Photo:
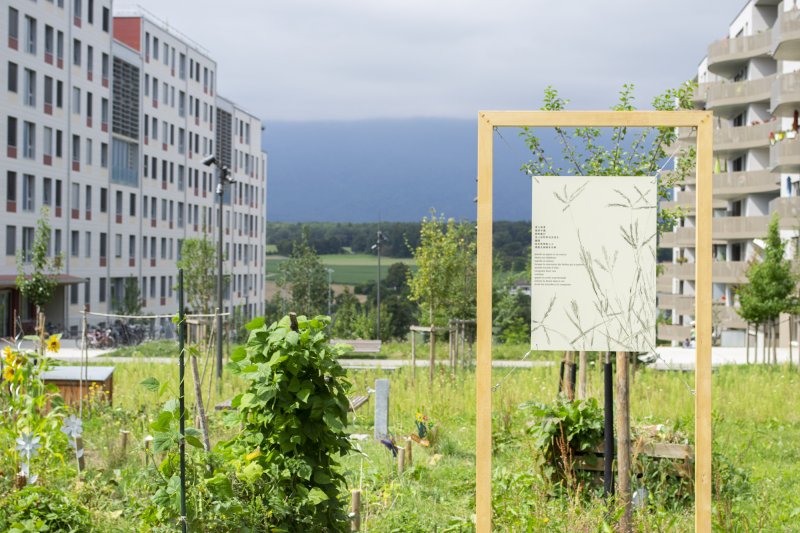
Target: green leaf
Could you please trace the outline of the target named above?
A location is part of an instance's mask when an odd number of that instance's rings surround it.
[[[329,499],[327,494],[319,488],[315,487],[309,491],[307,498],[312,505],[316,505],[320,503]]]
[[[160,384],[159,380],[153,377],[150,377],[143,380],[139,383],[141,385],[148,390],[152,392],[159,392]]]
[[[246,358],[247,354],[247,349],[243,346],[239,346],[232,352],[230,360],[234,362],[238,362]]]
[[[217,473],[216,475],[206,481],[207,486],[208,486],[213,494],[219,498],[233,498],[233,491],[230,479],[224,473]]]
[[[331,484],[331,478],[326,473],[321,470],[315,470],[313,477],[314,482],[322,485]]]
[[[252,330],[258,329],[264,326],[265,322],[265,321],[264,317],[256,317],[256,318],[247,324],[246,324],[245,328],[249,331],[254,331]]]
[[[154,431],[159,432],[165,432],[169,430],[171,423],[173,419],[173,413],[168,411],[161,411],[158,415],[157,420],[150,424],[150,428]]]
[[[176,435],[180,435],[175,432],[164,432],[162,433],[157,433],[154,438],[154,446],[153,450],[157,453],[161,453],[169,451],[171,448],[177,444],[177,440],[175,437]]]
[[[187,434],[185,436],[185,441],[192,446],[198,448],[203,448],[204,446],[202,442],[196,436],[192,436]]]
[[[247,393],[243,394],[239,403],[239,407],[242,408],[248,407],[254,403],[255,399],[255,395],[252,393]]]

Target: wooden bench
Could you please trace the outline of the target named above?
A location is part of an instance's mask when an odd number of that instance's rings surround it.
[[[356,339],[352,340],[344,339],[332,339],[330,342],[331,345],[348,345],[352,347],[350,353],[357,354],[376,354],[380,353],[382,342],[379,340],[366,340]]]
[[[694,474],[690,463],[694,457],[694,448],[690,445],[667,443],[645,443],[639,446],[636,441],[632,441],[632,453],[633,457],[642,456],[660,459],[670,459],[683,462],[675,464],[678,477],[690,477]],[[574,465],[574,469],[598,472],[603,472],[604,468],[603,445],[602,443],[590,451],[595,455],[576,455]]]

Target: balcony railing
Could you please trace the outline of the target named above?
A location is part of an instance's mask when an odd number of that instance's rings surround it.
[[[770,106],[772,110],[772,114],[776,116],[792,116],[795,108],[800,101],[800,72],[793,72],[791,73],[778,75],[775,81],[772,85]]]
[[[657,338],[662,340],[675,341],[681,342],[691,337],[691,326],[661,324],[657,326]]]
[[[713,181],[713,192],[715,196],[724,196],[728,195],[739,196],[749,194],[778,191],[780,187],[778,182],[779,177],[768,170],[754,170],[752,171],[733,172],[714,174]]]
[[[768,101],[772,95],[772,90],[775,79],[775,74],[764,78],[752,80],[747,80],[731,83],[713,83],[707,90],[707,109],[717,109],[725,107],[746,105],[751,103]]]
[[[748,263],[744,261],[714,261],[712,264],[712,281],[719,283],[739,283],[744,282],[746,278],[745,274],[748,267]],[[691,263],[687,262],[682,264],[677,263],[667,264],[663,264],[663,273],[658,279],[664,278],[669,279],[675,278],[683,280],[695,280],[695,263]]]
[[[800,197],[793,196],[783,197],[774,199],[769,204],[770,213],[778,213],[780,220],[780,227],[786,229],[797,229],[800,225]]]
[[[776,143],[770,147],[770,170],[777,172],[790,172],[800,169],[800,140],[796,139],[785,139]]]
[[[770,217],[768,216],[730,216],[726,217],[717,217],[712,219],[712,238],[715,240],[733,240],[761,238],[766,235]]]
[[[714,151],[738,151],[769,146],[769,135],[777,126],[773,122],[753,125],[736,127],[722,127],[714,131]]]
[[[695,228],[691,227],[678,227],[675,231],[662,233],[660,239],[659,247],[661,248],[694,247],[695,232]]]
[[[732,63],[741,62],[756,57],[768,55],[771,51],[772,43],[772,35],[771,30],[767,30],[758,34],[731,38],[726,38],[713,43],[708,47],[708,67],[709,71],[716,73],[724,72],[726,66]]]
[[[775,58],[779,60],[793,59],[797,57],[797,53],[800,48],[800,12],[796,9],[789,11],[778,9],[778,19],[772,29],[772,53]]]
[[[695,297],[691,296],[676,294],[662,294],[658,296],[658,308],[675,310],[678,314],[685,315],[693,315],[695,311]]]
[[[677,191],[675,200],[660,203],[663,209],[671,209],[680,208],[688,212],[694,212],[696,205],[696,191]],[[727,207],[727,202],[721,199],[714,198],[712,201],[712,208],[723,208]]]

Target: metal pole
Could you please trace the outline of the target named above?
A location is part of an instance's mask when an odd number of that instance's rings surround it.
[[[185,362],[184,354],[185,338],[184,290],[183,269],[179,269],[178,273],[179,333],[179,429],[181,437],[179,442],[180,464],[180,491],[181,521],[182,531],[186,533],[187,529],[186,512],[186,493],[185,458],[185,403],[184,384]]]
[[[332,274],[334,271],[333,269],[327,268],[328,276],[328,317],[332,316]]]
[[[377,250],[377,309],[376,318],[377,316],[376,325],[376,339],[379,341],[381,337],[380,332],[380,296],[381,274],[381,245],[382,235],[380,229],[377,233],[377,244],[376,242]]]
[[[216,364],[218,383],[221,383],[223,363],[222,350],[222,315],[223,309],[223,210],[224,182],[224,170],[217,167],[218,182],[217,189],[219,214],[218,227],[217,271],[217,306],[219,311],[216,318],[217,322],[216,326],[217,332],[217,359]]]

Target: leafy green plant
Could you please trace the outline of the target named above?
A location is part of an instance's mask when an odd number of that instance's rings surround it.
[[[603,439],[603,414],[595,398],[583,400],[569,400],[560,396],[551,404],[529,402],[522,404],[521,408],[528,410],[534,416],[526,431],[534,438],[534,445],[543,456],[542,471],[549,478],[554,476],[558,479],[571,475],[571,465],[566,464],[565,458],[572,458],[576,452],[588,452]]]
[[[12,533],[53,531],[66,532],[83,532],[93,530],[91,516],[88,510],[77,502],[72,495],[61,490],[40,486],[29,485],[18,491],[14,491],[0,498],[0,530]]]
[[[246,493],[264,495],[272,504],[270,521],[280,529],[292,531],[311,529],[318,531],[338,531],[347,527],[347,516],[341,499],[346,480],[339,470],[336,458],[351,452],[351,444],[345,431],[349,403],[346,393],[351,386],[336,359],[342,349],[330,345],[325,330],[330,319],[326,317],[307,319],[301,316],[294,325],[288,316],[269,326],[260,317],[246,326],[251,333],[247,344],[233,353],[227,369],[249,382],[247,389],[232,400],[232,406],[238,410],[228,414],[227,423],[241,426],[242,431],[225,445],[238,480],[242,482]]]

